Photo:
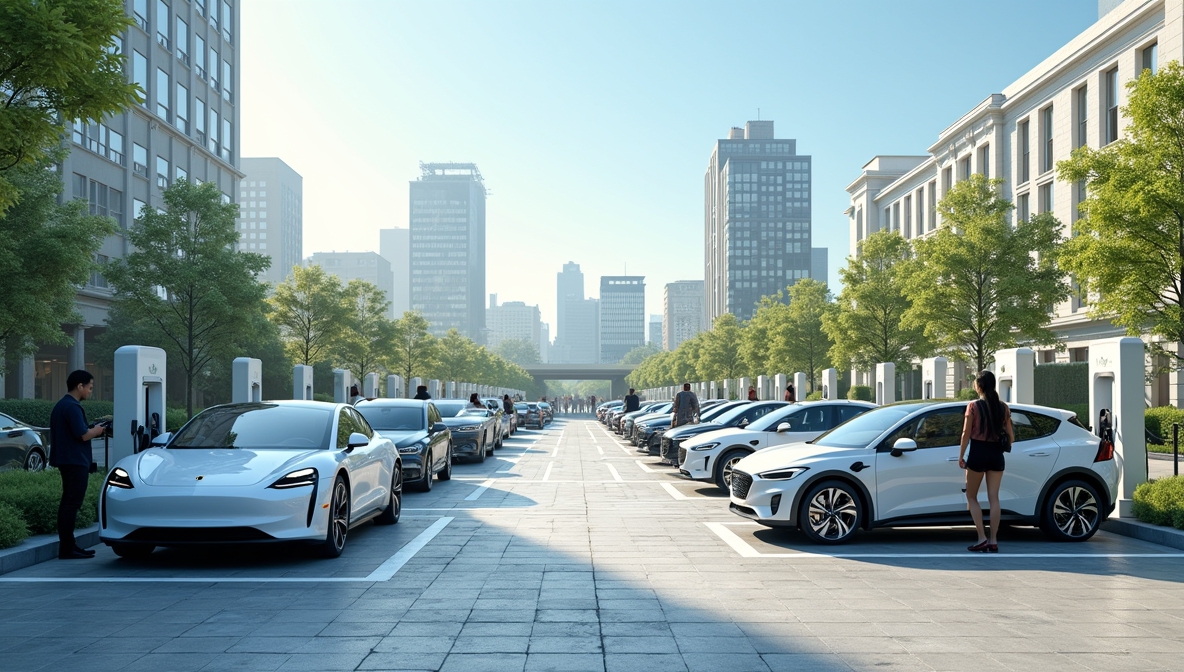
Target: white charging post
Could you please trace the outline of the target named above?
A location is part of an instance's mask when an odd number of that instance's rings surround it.
[[[363,396],[368,399],[373,399],[378,397],[379,377],[377,373],[367,373],[364,379],[363,392]]]
[[[942,356],[922,359],[922,399],[946,398],[948,367],[947,366],[948,360]]]
[[[313,400],[314,370],[312,366],[304,365],[295,365],[293,371],[293,389],[292,398],[299,400]]]
[[[335,403],[348,403],[350,400],[349,392],[352,384],[352,375],[348,370],[340,369],[333,369],[334,383],[334,399]]]
[[[876,404],[881,405],[890,404],[895,402],[895,366],[892,362],[876,364],[875,374],[876,376],[876,391],[875,396]]]
[[[113,434],[109,444],[108,467],[146,447],[153,437],[166,431],[166,381],[167,357],[164,349],[148,346],[122,346],[114,352],[114,406],[112,430]]]
[[[1100,422],[1101,411],[1107,410],[1111,412],[1114,449],[1121,466],[1118,497],[1118,516],[1131,518],[1134,489],[1148,480],[1145,434],[1145,375],[1144,344],[1140,338],[1123,337],[1093,342],[1089,349],[1089,377],[1090,423],[1095,434],[1101,436],[1103,429]]]
[[[795,390],[795,398],[799,401],[803,401],[808,395],[807,385],[808,385],[807,375],[802,372],[797,372],[793,374],[793,382]]]
[[[400,398],[404,397],[403,380],[401,376],[392,374],[386,377],[386,398]]]
[[[995,356],[995,372],[997,384],[997,391],[1001,400],[1007,403],[1034,404],[1034,382],[1035,352],[1028,347],[999,350]]]
[[[838,374],[837,369],[832,368],[828,368],[822,371],[822,391],[824,399],[831,400],[838,398]]]
[[[262,370],[262,362],[258,359],[246,357],[239,357],[232,361],[232,403],[259,402],[263,401],[261,380]]]

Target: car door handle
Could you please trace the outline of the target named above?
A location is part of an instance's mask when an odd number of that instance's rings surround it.
[[[1048,456],[1051,454],[1047,452],[1031,452],[1033,453],[1028,453],[1028,456],[1033,457],[1039,457]]]
[[[950,457],[946,459],[949,462],[957,462],[962,458],[956,457]]]

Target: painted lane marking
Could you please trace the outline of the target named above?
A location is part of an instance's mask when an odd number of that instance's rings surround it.
[[[600,455],[604,455],[604,450],[598,445],[595,446]]]
[[[388,581],[410,560],[455,519],[451,517],[443,517],[438,520],[384,562],[366,577],[367,580],[381,582]]]
[[[559,449],[559,444],[556,444],[556,445],[552,453],[551,457],[557,457]]]
[[[481,497],[494,483],[495,479],[488,479],[481,484],[476,490],[465,498],[465,501],[474,501]]]
[[[644,463],[640,460],[635,460],[636,464],[646,473],[653,473],[656,471],[649,467]]]
[[[631,451],[626,447],[622,445],[623,446],[619,446],[626,455],[632,455]]]
[[[543,482],[547,482],[549,480],[552,469],[554,465],[554,462],[549,462],[546,469],[542,479]]]
[[[611,463],[606,465],[614,477],[614,481],[619,482],[624,482],[624,480],[613,465]]]
[[[665,483],[661,483],[661,487],[665,490],[676,500],[686,500],[690,498],[676,489],[672,484],[663,482]]]

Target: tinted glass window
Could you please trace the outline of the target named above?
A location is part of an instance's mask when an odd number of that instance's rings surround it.
[[[702,422],[710,421],[712,422],[716,422],[718,418],[733,410],[738,406],[744,404],[728,404],[720,404],[702,412],[700,418]]]
[[[336,447],[339,449],[344,449],[348,447],[348,440],[351,434],[360,430],[356,425],[351,415],[344,408],[340,410],[337,432]]]
[[[763,417],[767,414],[785,406],[783,405],[756,405],[745,407],[741,415],[742,420],[746,420],[750,423],[755,420]]]
[[[841,405],[843,406],[834,407],[837,414],[836,424],[844,422],[861,414],[869,410],[867,407],[852,405]]]
[[[1052,435],[1057,429],[1061,421],[1055,418],[1041,414],[1029,412],[1013,411],[1011,415],[1016,443]]]
[[[943,447],[956,445],[960,443],[964,419],[963,411],[958,409],[939,412],[925,416],[921,421],[916,432],[915,439],[919,448]]]
[[[0,414],[0,428],[6,429],[18,426],[14,419],[4,414]]]
[[[860,415],[828,432],[814,441],[815,444],[823,446],[853,448],[866,447],[882,433],[893,427],[904,418],[918,409],[915,405],[881,407]],[[916,425],[912,421],[907,428],[901,428],[912,439],[911,427]]]
[[[229,407],[218,407],[201,412],[176,434],[169,445],[169,449],[198,448],[248,448],[252,449],[285,448],[326,448],[333,416],[330,408],[293,407],[270,404],[240,404]]]
[[[454,417],[469,404],[469,402],[457,400],[441,400],[434,403],[442,417],[447,418]]]
[[[774,431],[781,422],[789,421],[792,427],[793,423],[792,418],[798,415],[803,411],[803,407],[790,406],[783,409],[778,409],[774,412],[767,413],[765,416],[751,423],[748,427],[749,430],[758,431]]]
[[[794,415],[790,420],[791,430],[795,432],[822,432],[831,428],[834,424],[831,419],[832,415],[832,406],[809,405],[799,413]]]
[[[428,410],[428,417],[429,423],[433,425],[441,421],[441,417],[439,413],[434,404],[428,404],[427,408]]]
[[[424,414],[422,408],[389,406],[368,404],[357,408],[358,412],[366,419],[373,428],[379,431],[411,431],[424,429]]]
[[[358,430],[369,438],[373,438],[374,432],[372,428],[362,415],[354,408],[346,408],[347,412],[351,415],[351,418],[355,426]]]

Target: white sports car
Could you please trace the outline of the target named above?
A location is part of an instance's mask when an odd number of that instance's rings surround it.
[[[757,452],[737,462],[733,472],[730,509],[735,513],[771,527],[798,527],[812,542],[837,543],[849,540],[858,529],[887,526],[962,525],[970,522],[964,491],[966,473],[958,466],[959,446],[967,402],[906,402],[881,407],[856,417],[808,443],[796,443]],[[1109,441],[1103,441],[1081,426],[1073,413],[1055,408],[1015,404],[1010,406],[1016,439],[1007,458],[1000,494],[1003,521],[1040,526],[1053,540],[1082,541],[1090,538],[1115,507],[1121,462]],[[985,506],[985,487],[979,493]]]
[[[120,460],[110,471],[100,497],[100,539],[122,557],[144,557],[160,546],[212,543],[314,541],[324,557],[337,557],[343,551],[349,529],[370,519],[382,524],[397,524],[401,512],[402,470],[398,453],[392,441],[376,433],[362,416],[350,405],[305,401],[278,401],[230,404],[212,407],[199,413],[175,434],[158,436],[152,448]]]

